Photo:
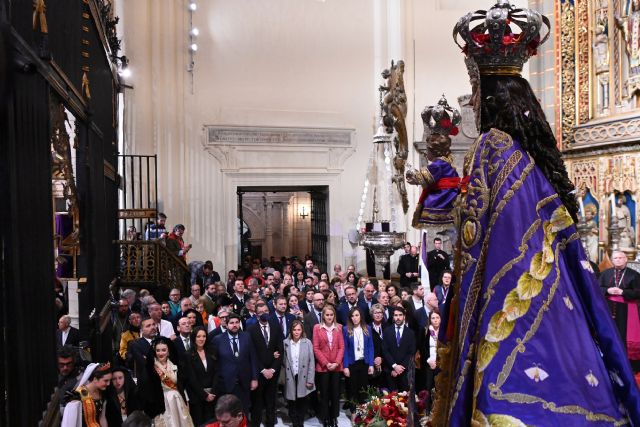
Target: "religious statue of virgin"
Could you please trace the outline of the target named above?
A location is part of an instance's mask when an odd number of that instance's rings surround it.
[[[481,134],[467,154],[463,173],[468,182],[465,192],[460,192],[453,211],[458,231],[455,274],[459,281],[441,328],[438,363],[442,370],[437,379],[432,424],[458,426],[527,426],[640,425],[640,394],[622,343],[582,246],[575,224],[578,208],[570,181],[551,129],[533,90],[521,74],[523,65],[547,39],[550,31],[550,21],[538,12],[514,7],[506,0],[499,0],[489,9],[470,13],[458,20],[453,37],[463,39],[462,48],[473,85],[473,101]]]

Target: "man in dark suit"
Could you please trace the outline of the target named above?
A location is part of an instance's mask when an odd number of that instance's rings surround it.
[[[146,374],[146,357],[151,346],[152,339],[157,335],[157,330],[155,321],[149,317],[144,317],[141,323],[140,330],[140,338],[130,342],[126,358],[128,367],[132,369],[138,381],[145,378]]]
[[[391,390],[404,391],[410,390],[407,375],[407,371],[415,356],[416,350],[416,338],[414,333],[405,323],[405,313],[404,309],[400,307],[395,307],[393,316],[394,322],[393,326],[388,326],[383,332],[383,342],[382,347],[385,371],[387,372],[387,384]]]
[[[298,305],[300,305],[300,309],[306,314],[313,310],[313,300],[315,293],[315,291],[312,286],[311,288],[304,288],[305,295],[305,299]]]
[[[67,314],[59,318],[58,325],[58,329],[56,332],[56,336],[57,350],[66,345],[74,347],[79,347],[79,330],[71,326],[71,319]]]
[[[191,337],[192,327],[191,323],[187,317],[184,317],[178,320],[177,336],[173,341],[180,359],[184,360],[186,353],[190,350],[193,343],[191,343]]]
[[[424,307],[424,301],[425,291],[424,286],[420,283],[414,282],[411,286],[412,291],[412,295],[408,300],[410,306],[413,311],[414,318],[417,310]]]
[[[275,311],[270,315],[270,320],[274,321],[278,325],[281,330],[283,339],[287,336],[290,329],[291,322],[297,318],[293,315],[286,312],[287,308],[287,298],[282,295],[278,295],[274,300],[274,307]]]
[[[633,304],[640,299],[640,274],[627,266],[627,258],[625,253],[621,251],[613,250],[611,259],[614,267],[603,271],[599,278],[599,283],[602,293],[606,298],[625,347],[629,347],[628,326],[628,310],[629,304]],[[631,353],[636,354],[639,349],[632,349]],[[639,361],[632,361],[636,366]]]
[[[250,326],[247,331],[251,338],[256,354],[258,377],[258,388],[251,393],[251,427],[259,427],[263,419],[263,411],[266,412],[264,420],[265,427],[273,427],[276,423],[275,410],[278,378],[284,354],[283,343],[284,338],[277,322],[270,318],[268,306],[262,301],[256,307],[258,322]]]
[[[437,285],[441,285],[440,281],[443,271],[451,269],[450,258],[448,254],[442,250],[443,244],[441,238],[437,237],[434,240],[434,247],[436,248],[431,251],[427,252],[427,266],[431,290]],[[426,288],[425,291],[429,291]]]
[[[220,396],[231,393],[235,395],[242,401],[245,413],[249,413],[251,405],[250,392],[258,387],[257,377],[258,373],[256,356],[250,336],[246,333],[240,331],[241,318],[236,314],[232,312],[227,320],[228,330],[223,334],[217,335],[213,340],[213,354],[219,365],[216,395]]]
[[[425,299],[425,303],[423,307],[418,309],[414,313],[414,318],[417,323],[420,330],[428,325],[429,317],[430,313],[435,310],[439,310],[439,306],[437,298],[434,292],[428,293]]]
[[[313,339],[313,329],[315,325],[320,323],[322,309],[324,308],[325,299],[323,294],[320,292],[315,292],[313,295],[313,303],[311,311],[304,316],[304,324],[305,334],[308,339],[311,340]]]
[[[367,324],[371,322],[370,310],[373,305],[378,303],[378,301],[374,295],[375,293],[375,286],[371,283],[367,283],[358,298],[358,306],[364,310],[363,313]]]
[[[233,312],[239,315],[241,312],[245,304],[245,302],[248,298],[248,296],[245,292],[245,283],[241,280],[236,280],[234,284],[234,292],[231,298],[231,303],[233,308]]]
[[[349,285],[345,289],[345,300],[338,306],[337,313],[337,322],[344,326],[348,319],[350,310],[354,307],[360,308],[363,313],[367,313],[369,311],[366,303],[358,301],[357,292],[354,286]]]
[[[419,276],[419,263],[416,246],[411,246],[410,253],[401,256],[397,268],[397,272],[400,276],[400,283],[401,287],[409,287],[411,283],[417,281]]]

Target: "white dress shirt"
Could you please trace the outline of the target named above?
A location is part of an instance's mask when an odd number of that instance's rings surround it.
[[[353,329],[354,353],[354,360],[356,361],[364,359],[364,337],[362,328],[359,326]]]
[[[70,332],[70,328],[66,328],[68,329],[62,331],[61,338],[61,342],[62,346],[64,346],[68,338],[69,332]]]
[[[169,321],[162,319],[160,320],[159,331],[159,335],[160,335],[167,338],[169,338],[176,333],[175,332],[173,326]]]
[[[298,375],[299,367],[299,359],[300,345],[300,341],[296,342],[292,340],[291,340],[290,344],[291,352],[291,357],[293,365],[292,364],[293,376]]]

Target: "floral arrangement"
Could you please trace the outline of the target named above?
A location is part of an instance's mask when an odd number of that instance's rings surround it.
[[[368,393],[369,397],[366,402],[358,406],[355,411],[355,415],[353,421],[353,425],[357,427],[402,427],[407,426],[407,420],[409,416],[409,393],[392,391],[369,389]],[[416,411],[422,415],[425,411],[428,394],[425,390],[416,395]]]

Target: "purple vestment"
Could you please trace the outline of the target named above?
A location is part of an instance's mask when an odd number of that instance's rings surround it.
[[[462,261],[457,304],[454,308],[457,334],[449,344],[458,343],[452,380],[450,426],[469,426],[473,418],[479,425],[542,426],[609,426],[630,420],[632,425],[640,425],[640,396],[623,346],[580,242],[574,223],[553,187],[518,142],[503,132],[492,130],[479,138],[468,155],[470,179],[466,193],[461,197],[459,233]]]

